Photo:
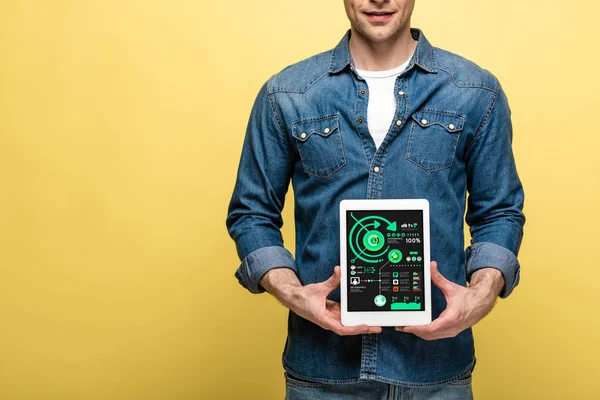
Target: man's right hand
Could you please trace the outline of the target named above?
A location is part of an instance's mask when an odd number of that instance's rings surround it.
[[[285,306],[298,315],[318,325],[324,329],[332,331],[339,335],[350,335],[380,333],[382,328],[365,325],[355,326],[342,326],[341,321],[341,310],[340,303],[327,299],[327,296],[340,285],[341,270],[339,266],[335,266],[333,276],[322,282],[302,286],[295,273],[291,269],[285,268],[272,269],[261,279],[260,283],[266,290],[272,294]]]

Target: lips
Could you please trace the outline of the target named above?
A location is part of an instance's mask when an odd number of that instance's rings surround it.
[[[369,20],[373,22],[386,22],[391,19],[393,12],[385,11],[371,11],[369,12],[365,12],[366,15]]]
[[[390,15],[394,12],[388,11],[373,11],[371,12],[365,12],[366,14],[371,15]]]

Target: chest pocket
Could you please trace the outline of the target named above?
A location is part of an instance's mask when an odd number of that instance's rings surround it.
[[[319,118],[303,120],[293,124],[292,129],[292,134],[295,139],[304,170],[308,174],[321,178],[327,178],[346,165],[346,161],[339,124],[339,120],[338,115],[328,115]]]
[[[406,158],[423,169],[428,172],[432,172],[444,169],[450,167],[453,162],[459,137],[464,125],[464,116],[457,114],[432,110],[418,111],[412,115],[412,122],[406,152]]]

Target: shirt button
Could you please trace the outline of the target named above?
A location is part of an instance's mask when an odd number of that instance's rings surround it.
[[[307,135],[306,133],[303,133],[299,136],[303,139],[305,139]]]
[[[380,170],[381,169],[377,166],[376,165],[373,169],[374,172],[378,173]]]
[[[400,91],[397,93],[401,96],[403,96],[405,93],[406,92]]]
[[[456,128],[455,127],[455,125],[453,124],[449,124],[449,128],[452,129]]]
[[[425,125],[429,122],[425,119],[422,119],[421,122],[421,123]]]
[[[325,134],[328,134],[330,131],[329,127],[328,129],[327,127],[324,131]]]
[[[360,124],[362,124],[364,121],[364,119],[362,118],[358,118],[357,122]]]
[[[403,123],[402,122],[401,120],[397,120],[396,123],[397,126],[399,126]]]
[[[367,94],[366,93],[366,91],[364,90],[360,90],[360,94],[363,95]]]

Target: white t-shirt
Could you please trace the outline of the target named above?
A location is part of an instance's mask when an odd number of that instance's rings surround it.
[[[368,129],[375,142],[377,149],[381,145],[391,125],[396,110],[395,83],[396,77],[402,73],[408,65],[412,56],[408,60],[401,65],[393,69],[384,71],[374,71],[356,70],[359,75],[365,79],[369,88],[369,100],[367,114]]]

